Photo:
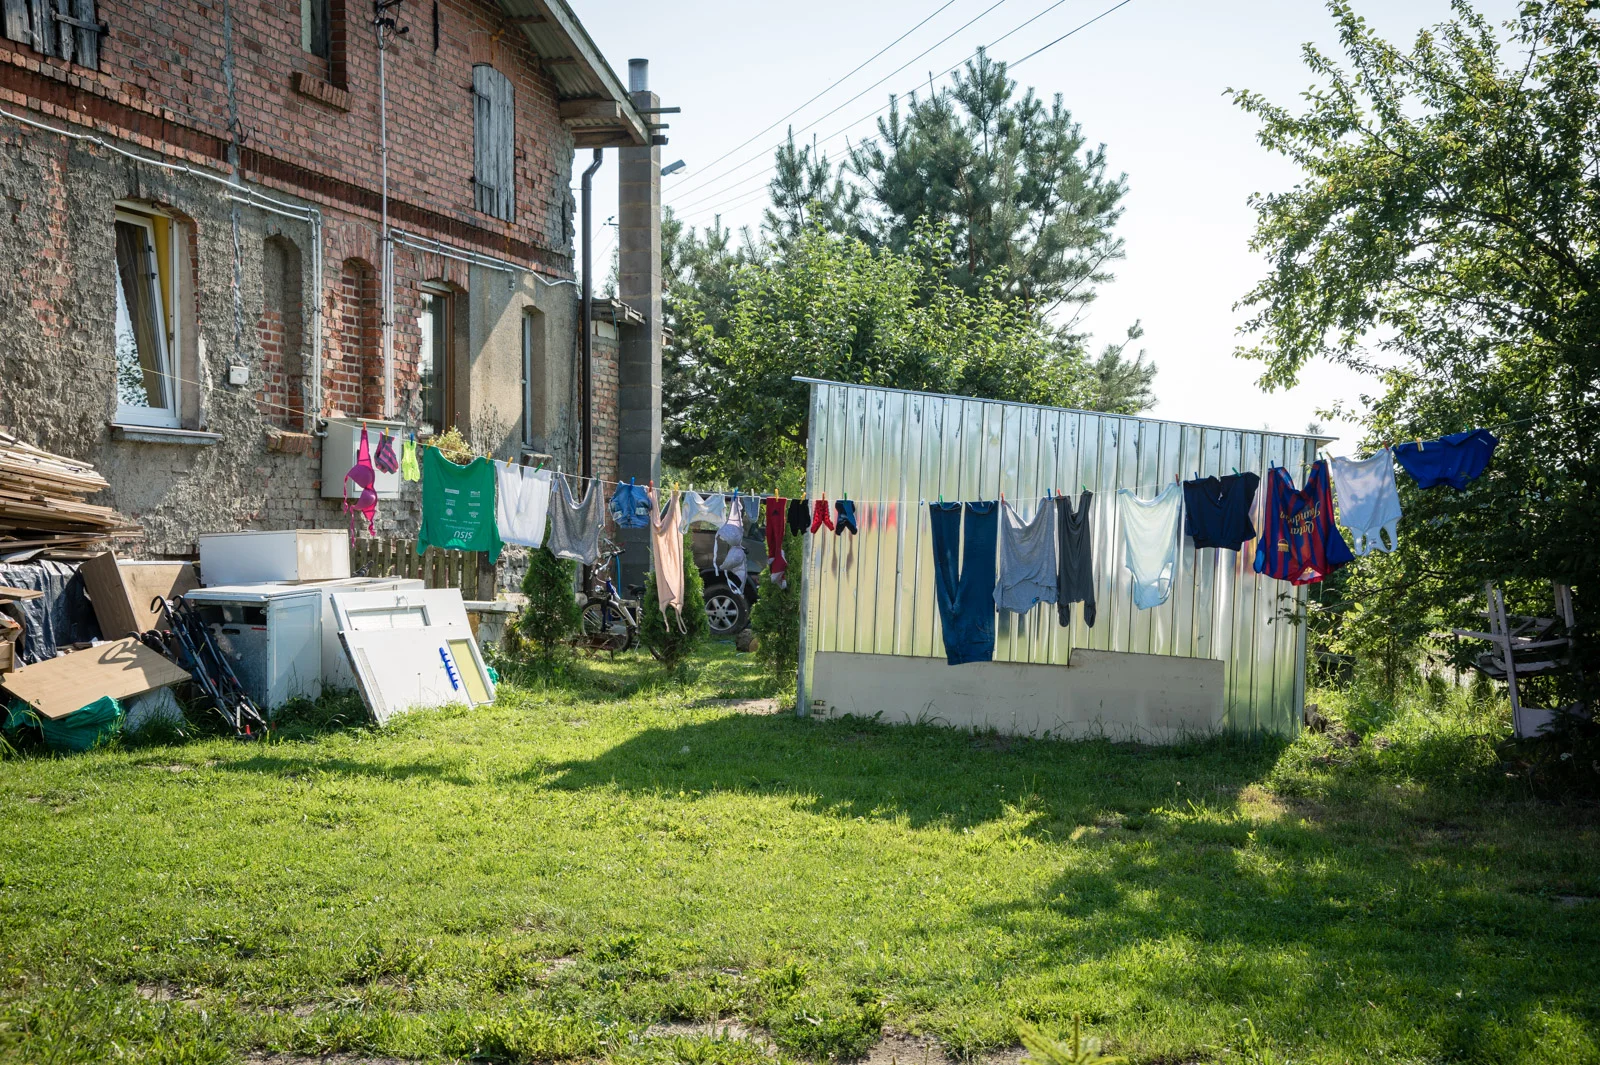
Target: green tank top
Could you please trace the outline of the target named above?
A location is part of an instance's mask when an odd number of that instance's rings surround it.
[[[491,563],[497,560],[503,546],[496,523],[495,500],[495,475],[492,461],[481,456],[464,466],[451,463],[436,447],[422,448],[422,516],[416,551],[422,555],[429,545],[443,549],[489,553]]]

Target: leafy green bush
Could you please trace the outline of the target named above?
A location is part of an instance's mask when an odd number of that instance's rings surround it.
[[[656,574],[653,570],[648,574],[641,609],[640,640],[653,656],[670,670],[678,670],[683,663],[709,636],[709,624],[705,608],[702,579],[693,561],[692,548],[686,536],[683,559],[685,587],[681,615],[676,611],[664,617],[657,592]]]
[[[570,560],[557,559],[545,546],[529,551],[529,566],[522,583],[522,591],[527,597],[527,605],[518,618],[516,630],[532,644],[540,660],[548,665],[566,645],[566,640],[578,630],[581,624],[581,608],[575,597],[576,563]]]

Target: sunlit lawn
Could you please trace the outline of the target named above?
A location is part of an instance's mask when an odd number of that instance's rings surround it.
[[[494,709],[413,714],[386,730],[303,728],[270,745],[218,740],[0,761],[0,1057],[22,1061],[239,1061],[250,1051],[349,1052],[415,1059],[756,1061],[764,1051],[747,1041],[655,1038],[646,1027],[668,1019],[736,1018],[771,1035],[785,1057],[860,1055],[886,1029],[934,1034],[952,1054],[975,1056],[1014,1044],[1019,1020],[1059,1031],[1080,1013],[1088,1029],[1136,1061],[1236,1060],[1251,1025],[1279,1059],[1300,1062],[1600,1062],[1600,836],[1594,811],[1532,804],[1498,771],[1481,721],[1431,726],[1414,715],[1388,724],[1389,747],[1346,756],[1318,736],[1283,745],[1232,740],[1173,749],[1034,742],[857,721],[810,722],[730,704],[770,693],[752,662],[719,645],[684,684],[663,679],[648,658],[579,665],[561,685],[505,686]]]

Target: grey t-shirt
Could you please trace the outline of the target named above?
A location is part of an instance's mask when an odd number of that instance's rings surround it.
[[[1009,503],[1001,503],[999,530],[999,563],[994,598],[997,609],[1025,613],[1041,602],[1056,602],[1057,592],[1055,525],[1055,510],[1045,498],[1030,521],[1024,522]]]
[[[603,494],[592,481],[582,502],[574,503],[567,476],[558,474],[555,479],[549,508],[550,526],[547,546],[556,557],[574,560],[585,566],[592,566],[599,556],[600,528],[604,505]]]

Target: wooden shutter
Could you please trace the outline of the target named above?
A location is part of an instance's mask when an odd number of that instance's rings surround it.
[[[28,0],[4,0],[4,34],[8,39],[31,46],[32,38]]]
[[[92,69],[98,69],[98,51],[101,29],[96,19],[95,0],[72,0],[72,14],[75,18],[76,60],[81,66]],[[65,36],[66,25],[61,28]]]
[[[474,167],[476,209],[507,221],[515,220],[515,119],[513,86],[506,77],[486,63],[473,68],[473,91],[475,107]]]
[[[29,0],[30,8],[31,32],[32,46],[34,50],[43,54],[53,56],[57,54],[56,47],[57,34],[53,8],[50,0]]]
[[[75,42],[76,38],[72,24],[62,18],[53,18],[57,32],[57,49],[54,54],[69,62],[73,61],[76,54]],[[73,0],[54,0],[55,15],[62,16],[66,19],[72,18],[71,4]]]

